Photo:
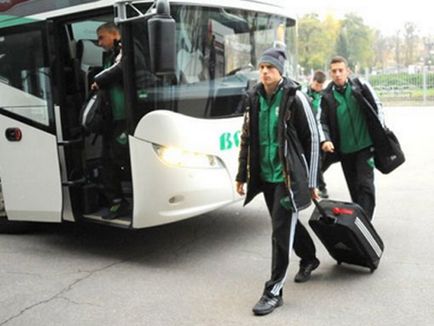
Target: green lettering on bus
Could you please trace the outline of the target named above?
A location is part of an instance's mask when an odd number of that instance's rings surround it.
[[[240,146],[240,137],[241,131],[239,130],[234,133],[234,138],[233,136],[235,146],[238,147]]]
[[[240,146],[240,131],[237,131],[233,133],[227,132],[221,134],[220,139],[220,150],[229,150],[235,147],[235,148]]]

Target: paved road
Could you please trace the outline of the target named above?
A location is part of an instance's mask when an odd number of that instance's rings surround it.
[[[132,232],[94,225],[78,227],[74,225],[41,225],[31,232],[20,235],[0,235],[0,325],[65,325],[265,325],[398,325],[434,325],[434,223],[432,194],[434,187],[434,108],[393,108],[386,111],[388,124],[399,135],[408,158],[407,163],[391,175],[385,176],[377,174],[378,206],[374,223],[387,246],[378,270],[371,275],[366,269],[336,265],[316,238],[318,255],[322,263],[309,283],[297,285],[291,281],[297,269],[297,258],[294,258],[284,290],[285,305],[267,317],[253,317],[250,309],[260,295],[265,279],[269,276],[270,254],[270,227],[262,198],[258,198],[248,207],[242,209],[240,203],[194,219],[161,227]],[[326,173],[332,198],[347,200],[348,196],[339,166],[335,165]],[[302,213],[302,220],[307,222],[311,209]]]

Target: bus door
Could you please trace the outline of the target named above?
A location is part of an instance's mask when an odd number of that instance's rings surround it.
[[[44,22],[37,22],[0,29],[0,176],[5,205],[6,214],[9,220],[19,220],[49,222],[60,222],[62,214],[62,185],[59,161],[58,141],[56,133],[53,94],[53,68],[48,51],[53,48],[48,35],[48,24]]]

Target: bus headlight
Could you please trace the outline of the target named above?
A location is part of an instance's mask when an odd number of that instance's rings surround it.
[[[193,152],[173,147],[167,147],[155,144],[152,145],[159,158],[166,164],[171,166],[191,168],[222,168],[222,164],[216,156]]]

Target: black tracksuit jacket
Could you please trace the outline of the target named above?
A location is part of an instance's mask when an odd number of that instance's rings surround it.
[[[301,92],[298,84],[290,79],[284,78],[281,86],[284,93],[279,107],[278,128],[279,156],[283,165],[285,181],[294,212],[310,206],[311,200],[310,188],[316,188],[319,157],[319,140],[316,122],[306,95]],[[260,82],[247,93],[244,103],[244,123],[242,129],[238,173],[235,181],[242,182],[247,182],[247,193],[244,205],[251,201],[256,195],[262,191],[261,186],[263,182],[260,176],[259,121],[259,92],[264,92],[263,86]]]
[[[363,82],[357,78],[353,78],[348,81],[354,96],[359,104],[362,111],[366,118],[369,133],[374,143],[374,148],[380,147],[376,145],[383,141],[384,133],[384,118],[381,103],[373,90],[367,83]],[[340,145],[340,137],[337,119],[337,110],[338,104],[334,97],[333,92],[334,83],[331,83],[326,89],[323,94],[320,105],[320,116],[321,128],[319,128],[321,142],[328,141],[332,141],[336,150],[335,153],[327,153],[332,159],[332,161],[340,161],[340,155],[339,151]]]

